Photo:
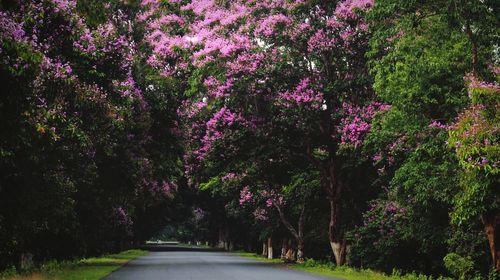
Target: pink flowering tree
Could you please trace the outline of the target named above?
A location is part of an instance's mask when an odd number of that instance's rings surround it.
[[[499,143],[500,137],[499,127],[500,119],[499,107],[500,103],[500,85],[496,82],[480,82],[476,76],[472,74],[466,77],[469,88],[469,95],[472,101],[470,107],[459,115],[455,124],[450,127],[448,140],[450,147],[454,148],[460,164],[464,171],[465,175],[461,183],[461,189],[455,200],[455,210],[452,216],[453,222],[459,225],[466,223],[475,218],[480,217],[485,229],[495,269],[500,272],[500,198],[497,191],[499,179],[500,151]]]
[[[172,163],[157,154],[173,155],[162,142],[173,144],[171,133],[160,137],[152,129],[159,115],[156,105],[150,107],[147,100],[148,92],[139,82],[136,63],[138,50],[133,37],[135,28],[125,3],[108,3],[102,10],[89,12],[101,13],[102,19],[89,24],[81,8],[89,2],[68,0],[34,0],[30,1],[14,1],[0,10],[0,77],[5,88],[0,100],[2,124],[0,165],[8,172],[1,174],[0,242],[10,248],[0,253],[0,267],[5,266],[4,260],[17,261],[22,254],[31,253],[40,260],[55,256],[86,254],[108,250],[110,245],[118,248],[149,229],[137,224],[137,220],[150,206],[172,197],[176,189],[173,172],[156,167]],[[59,245],[34,243],[41,238],[57,241]],[[167,169],[176,170],[175,162]]]
[[[374,4],[368,0],[350,0],[325,3],[321,1],[262,1],[258,2],[236,1],[224,4],[208,0],[197,0],[186,3],[178,1],[143,1],[144,12],[138,17],[143,21],[147,31],[146,40],[151,50],[147,62],[164,76],[180,80],[185,90],[186,101],[179,112],[186,121],[184,130],[188,144],[188,152],[185,157],[186,171],[190,176],[201,170],[207,174],[207,166],[214,167],[215,173],[229,166],[228,161],[237,161],[248,148],[241,144],[262,145],[266,143],[252,142],[250,135],[264,139],[274,129],[287,131],[288,136],[295,135],[289,147],[309,160],[321,174],[323,188],[331,204],[331,220],[329,228],[329,239],[338,265],[345,262],[346,242],[341,211],[344,194],[349,185],[341,179],[343,158],[348,154],[341,151],[358,149],[370,127],[370,121],[374,114],[385,109],[384,105],[374,102],[365,60],[369,28],[362,15]]]

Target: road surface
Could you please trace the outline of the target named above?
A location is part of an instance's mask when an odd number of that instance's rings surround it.
[[[334,278],[319,276],[288,268],[283,265],[264,262],[237,256],[229,253],[206,250],[200,250],[171,246],[165,246],[160,249],[156,248],[149,255],[137,258],[103,279],[108,280],[150,280],[155,279],[178,280],[293,280],[333,280]]]

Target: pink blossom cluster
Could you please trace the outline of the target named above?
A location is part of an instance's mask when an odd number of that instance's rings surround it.
[[[222,107],[219,111],[215,112],[210,119],[206,122],[205,127],[205,134],[201,140],[202,146],[200,149],[194,152],[198,160],[202,160],[205,156],[211,149],[214,142],[218,140],[223,139],[225,135],[225,130],[237,124],[241,126],[246,127],[252,125],[248,122],[239,114],[231,112],[228,108]]]
[[[253,213],[255,219],[259,221],[267,221],[268,219],[268,214],[266,210],[267,209],[260,208],[256,208]]]
[[[70,99],[77,99],[88,106],[108,111],[110,120],[120,122],[124,120],[123,113],[126,105],[122,103],[120,98],[108,99],[113,94],[130,98],[141,98],[139,89],[132,75],[132,61],[135,54],[135,45],[131,37],[131,30],[122,25],[116,26],[121,23],[132,24],[127,20],[121,20],[126,16],[117,14],[115,19],[94,28],[89,27],[76,10],[76,0],[45,0],[41,1],[19,1],[19,8],[10,12],[0,12],[0,45],[9,42],[22,47],[18,53],[1,48],[0,52],[2,63],[17,70],[32,67],[34,76],[26,86],[33,88],[35,110],[30,116],[29,120],[38,133],[50,136],[53,141],[58,141],[65,130],[69,129],[83,137],[88,137],[80,131],[82,112],[65,103],[68,94],[72,95]],[[51,98],[46,96],[48,87],[57,93],[57,101],[46,102]],[[96,73],[108,79],[104,82],[87,79]],[[89,149],[84,152],[90,157],[95,156],[95,149]],[[33,57],[40,58],[40,63],[34,63]],[[66,86],[61,91],[61,85]]]
[[[192,63],[201,66],[213,60],[217,57],[228,57],[238,51],[247,49],[250,44],[249,38],[241,33],[234,36],[226,36],[222,28],[232,25],[239,20],[247,15],[249,11],[249,6],[237,3],[232,4],[229,8],[219,6],[216,1],[202,0],[194,0],[187,4],[180,7],[180,11],[192,11],[197,17],[193,20],[189,20],[174,14],[161,15],[158,19],[152,20],[148,25],[149,32],[146,40],[153,48],[153,53],[148,62],[156,67],[167,67],[169,64],[169,59],[177,59],[176,63]],[[154,16],[158,7],[148,2],[142,3],[150,9],[139,17],[145,21],[149,18]],[[179,52],[187,51],[192,53],[189,61],[180,62]],[[169,70],[163,72],[166,75],[173,75],[179,70],[171,65]],[[181,27],[188,31],[180,34],[175,27]],[[185,69],[186,65],[180,68]]]
[[[144,105],[144,100],[142,94],[142,92],[137,85],[136,82],[133,77],[131,71],[129,71],[126,76],[126,79],[122,80],[115,84],[115,89],[116,87],[117,92],[119,92],[121,96],[126,97],[130,97],[137,98],[137,100],[141,102],[141,105]]]
[[[287,91],[280,93],[279,98],[287,103],[292,102],[298,104],[310,104],[314,108],[319,108],[323,99],[323,94],[313,89],[313,84],[310,78],[304,78],[297,84],[296,88],[292,91]]]
[[[204,209],[202,209],[198,207],[194,209],[193,210],[194,219],[197,221],[201,221],[204,218],[206,214],[204,213],[206,212],[202,210]]]
[[[326,51],[330,49],[335,45],[336,39],[331,36],[323,29],[320,29],[315,32],[315,34],[309,39],[308,44],[308,51],[311,52],[319,52]]]
[[[409,149],[405,147],[406,141],[406,136],[397,137],[397,138],[391,142],[387,144],[384,151],[376,153],[372,158],[375,164],[379,164],[383,163],[383,165],[377,169],[379,175],[385,174],[385,170],[386,166],[391,166],[395,164],[396,160],[396,156],[399,152]]]
[[[228,61],[227,66],[227,76],[246,75],[253,75],[258,69],[262,64],[266,56],[262,53],[242,52],[237,56],[235,60]]]
[[[162,180],[160,187],[160,191],[157,193],[160,193],[167,197],[168,197],[172,198],[177,190],[177,185],[173,182],[169,182]]]
[[[251,203],[253,200],[253,194],[250,190],[248,186],[245,186],[240,192],[240,196],[239,203],[241,206],[247,204],[247,203]]]
[[[443,124],[441,122],[434,120],[433,122],[429,124],[430,129],[431,128],[435,128],[442,129],[446,130],[450,128],[450,126]]]
[[[485,89],[500,90],[500,85],[496,82],[487,82],[480,80],[477,76],[472,73],[468,73],[464,78],[464,80],[468,83],[469,91],[469,95],[472,94],[470,90],[475,89]]]
[[[226,174],[220,179],[224,182],[231,181],[232,181],[236,179],[237,177],[236,173],[230,172]]]
[[[338,134],[342,135],[343,144],[348,143],[359,145],[370,128],[369,124],[376,111],[383,109],[374,104],[363,107],[369,100],[370,86],[359,87],[361,99],[352,98],[343,90],[354,80],[358,81],[366,69],[357,69],[365,60],[364,50],[367,46],[366,33],[368,26],[360,13],[373,5],[373,1],[351,0],[339,1],[336,9],[319,5],[312,9],[302,9],[306,1],[273,0],[255,1],[236,0],[232,1],[203,0],[181,1],[167,1],[168,9],[160,8],[154,1],[143,0],[145,10],[139,17],[146,27],[145,43],[153,50],[147,62],[166,76],[173,76],[183,81],[196,78],[197,101],[188,102],[178,111],[191,125],[186,130],[191,153],[189,159],[200,163],[215,146],[214,142],[228,139],[243,127],[255,127],[268,121],[260,116],[249,116],[250,106],[259,106],[258,102],[267,102],[280,114],[297,114],[294,118],[299,119],[303,108],[313,108],[306,113],[319,115],[326,104],[324,100],[326,95],[346,96],[347,101],[357,111],[344,112],[343,108],[325,108],[330,115],[341,116],[332,120],[339,129],[327,136],[329,140],[336,141]],[[340,62],[329,69],[324,63],[324,57]],[[335,83],[342,84],[337,88],[324,87]],[[350,59],[362,61],[360,63],[349,63]],[[244,118],[259,120],[252,123]],[[190,76],[194,69],[196,76]],[[330,75],[324,72],[330,70]]]
[[[350,145],[359,146],[363,141],[365,136],[369,131],[371,127],[371,121],[373,117],[376,113],[381,112],[388,110],[391,106],[377,102],[373,102],[365,106],[361,107],[348,103],[343,103],[343,109],[345,116],[342,120],[340,125],[338,128],[339,133],[341,133],[341,144],[346,145]]]
[[[292,20],[287,16],[283,14],[279,13],[281,14],[272,15],[261,20],[257,25],[257,27],[254,32],[257,37],[261,36],[265,36],[267,37],[271,36],[275,34],[275,29],[280,27],[284,27],[287,25],[291,24]]]
[[[72,69],[68,62],[64,63],[56,59],[52,59],[48,57],[44,56],[41,65],[41,69],[45,71],[48,75],[52,74],[55,79],[62,79],[75,78],[72,74]]]
[[[23,28],[23,22],[19,22],[15,21],[12,15],[8,12],[0,11],[0,42],[2,42],[8,38],[13,40],[18,43],[22,43],[27,42],[28,38],[26,37],[26,33]]]
[[[205,79],[204,84],[206,86],[208,95],[214,98],[226,97],[230,95],[230,92],[233,86],[233,79],[231,78],[227,79],[225,82],[221,82],[214,77],[210,76]]]
[[[386,202],[378,203],[373,203],[369,209],[364,216],[364,227],[376,227],[377,232],[384,238],[389,238],[393,237],[396,233],[397,228],[399,224],[403,221],[408,212],[406,208],[393,201]]]
[[[76,7],[76,1],[72,0],[51,0],[54,6],[54,11],[57,13],[62,12],[67,13],[71,13]]]
[[[335,10],[335,14],[337,18],[344,19],[357,19],[360,15],[356,12],[359,11],[363,11],[367,10],[373,6],[374,2],[374,0],[347,0],[340,2],[337,6]]]
[[[500,162],[497,155],[492,151],[491,147],[497,145],[495,141],[498,137],[498,124],[492,119],[487,118],[485,114],[487,107],[482,104],[473,104],[469,109],[459,115],[455,124],[450,127],[450,137],[455,142],[451,145],[455,148],[462,164],[467,168],[481,169],[485,169],[492,173],[498,172],[498,166]],[[496,111],[500,105],[496,104]]]
[[[133,224],[132,220],[126,211],[123,207],[118,207],[114,209],[118,224],[119,224],[126,227],[131,227]]]
[[[283,196],[284,195],[282,195],[274,190],[269,190],[271,191],[266,190],[262,190],[259,194],[265,201],[266,207],[270,208],[271,207],[274,205],[279,206],[286,204],[286,202]]]

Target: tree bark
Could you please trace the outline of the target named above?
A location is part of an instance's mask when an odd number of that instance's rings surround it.
[[[341,213],[341,206],[342,190],[343,186],[337,176],[334,163],[332,161],[328,169],[328,176],[325,183],[326,185],[330,206],[330,219],[328,232],[329,240],[335,259],[337,265],[339,266],[344,265],[346,260],[347,244],[342,226]]]
[[[470,23],[470,22],[467,18],[465,26],[465,30],[471,44],[471,60],[473,73],[476,78],[478,74],[477,70],[478,64],[478,53],[477,44]]]
[[[268,248],[267,249],[267,244],[264,240],[263,245],[262,254],[260,255],[264,256],[267,256]]]
[[[298,226],[297,251],[297,262],[302,263],[305,261],[304,250],[305,246],[304,241],[304,231],[305,215],[305,211],[306,207],[304,202],[299,218]]]
[[[285,216],[280,206],[276,204],[275,205],[279,213],[280,219],[283,224],[290,232],[295,239],[296,239],[298,252],[297,253],[297,262],[301,263],[304,262],[304,250],[305,246],[304,241],[304,227],[306,215],[305,212],[306,209],[305,204],[302,207],[301,212],[299,217],[297,230],[295,229]]]
[[[289,239],[288,242],[288,250],[286,254],[286,260],[289,262],[294,262],[295,260],[295,252],[292,240],[293,239]]]
[[[282,261],[285,261],[286,260],[286,256],[288,249],[288,242],[286,238],[285,237],[282,241],[281,255],[280,257]]]
[[[267,244],[267,249],[268,253],[267,258],[269,259],[273,259],[273,250],[272,237],[270,237],[272,236],[268,237]]]
[[[330,215],[329,231],[328,232],[330,244],[335,258],[336,264],[340,266],[345,264],[346,256],[346,252],[347,244],[343,232],[341,228],[340,219],[339,215],[340,205],[334,201],[330,201],[330,206],[331,210]]]
[[[493,262],[493,266],[494,266],[497,272],[500,272],[500,211],[492,211],[482,215],[482,221],[484,225],[488,241]]]
[[[304,254],[304,244],[303,240],[301,240],[298,242],[297,249],[297,262],[300,263],[304,263],[305,259]]]
[[[216,247],[226,250],[228,250],[228,241],[229,231],[227,227],[223,228],[220,228],[219,231],[219,235],[218,246]]]

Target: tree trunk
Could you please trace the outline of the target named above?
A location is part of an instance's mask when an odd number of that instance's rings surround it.
[[[286,238],[282,240],[281,256],[280,257],[282,261],[285,261],[286,259],[286,254],[288,250],[288,242]]]
[[[484,225],[488,241],[493,262],[493,266],[494,266],[497,272],[500,272],[500,211],[492,211],[482,216],[482,221]]]
[[[304,262],[304,227],[306,215],[306,209],[305,204],[302,207],[301,212],[299,218],[297,230],[294,228],[285,216],[280,206],[279,205],[275,205],[277,209],[282,223],[290,232],[295,239],[298,245],[297,250],[298,248],[297,255],[297,261],[301,263]],[[294,260],[289,260],[292,261]]]
[[[292,239],[289,239],[288,242],[288,247],[287,245],[288,250],[286,254],[286,261],[289,262],[294,262],[295,260],[295,252],[293,244]]]
[[[471,54],[472,62],[471,60],[472,66],[473,74],[477,79],[478,75],[477,67],[478,65],[478,53],[477,44],[469,20],[467,20],[465,26],[465,30],[471,44]]]
[[[297,262],[302,263],[305,261],[304,250],[305,246],[304,241],[304,233],[305,213],[306,205],[304,202],[299,218],[298,226],[297,247]]]
[[[267,243],[265,242],[263,242],[262,253],[261,255],[263,256],[267,256],[268,249],[267,247]]]
[[[298,241],[297,250],[297,262],[299,263],[303,263],[305,261],[304,254],[304,242],[305,241],[302,240]]]
[[[224,246],[225,236],[224,231],[221,227],[219,230],[219,234],[218,239],[217,247],[221,249],[224,249],[225,245]]]
[[[28,252],[27,253],[23,253],[21,254],[20,263],[20,268],[22,271],[26,271],[30,270],[34,267],[34,263],[33,259],[34,255]]]
[[[267,254],[268,252],[267,258],[269,259],[273,259],[273,250],[272,237],[270,237],[272,236],[268,237],[267,244]]]
[[[340,218],[340,206],[341,208],[340,202],[330,199],[330,220],[328,234],[330,243],[335,259],[337,265],[340,266],[345,264],[346,256],[346,250],[347,244],[341,227]]]
[[[347,243],[345,237],[341,219],[342,197],[343,185],[336,170],[334,159],[332,159],[323,170],[322,184],[327,194],[330,204],[330,220],[328,230],[328,236],[332,251],[337,265],[340,266],[345,264]]]

